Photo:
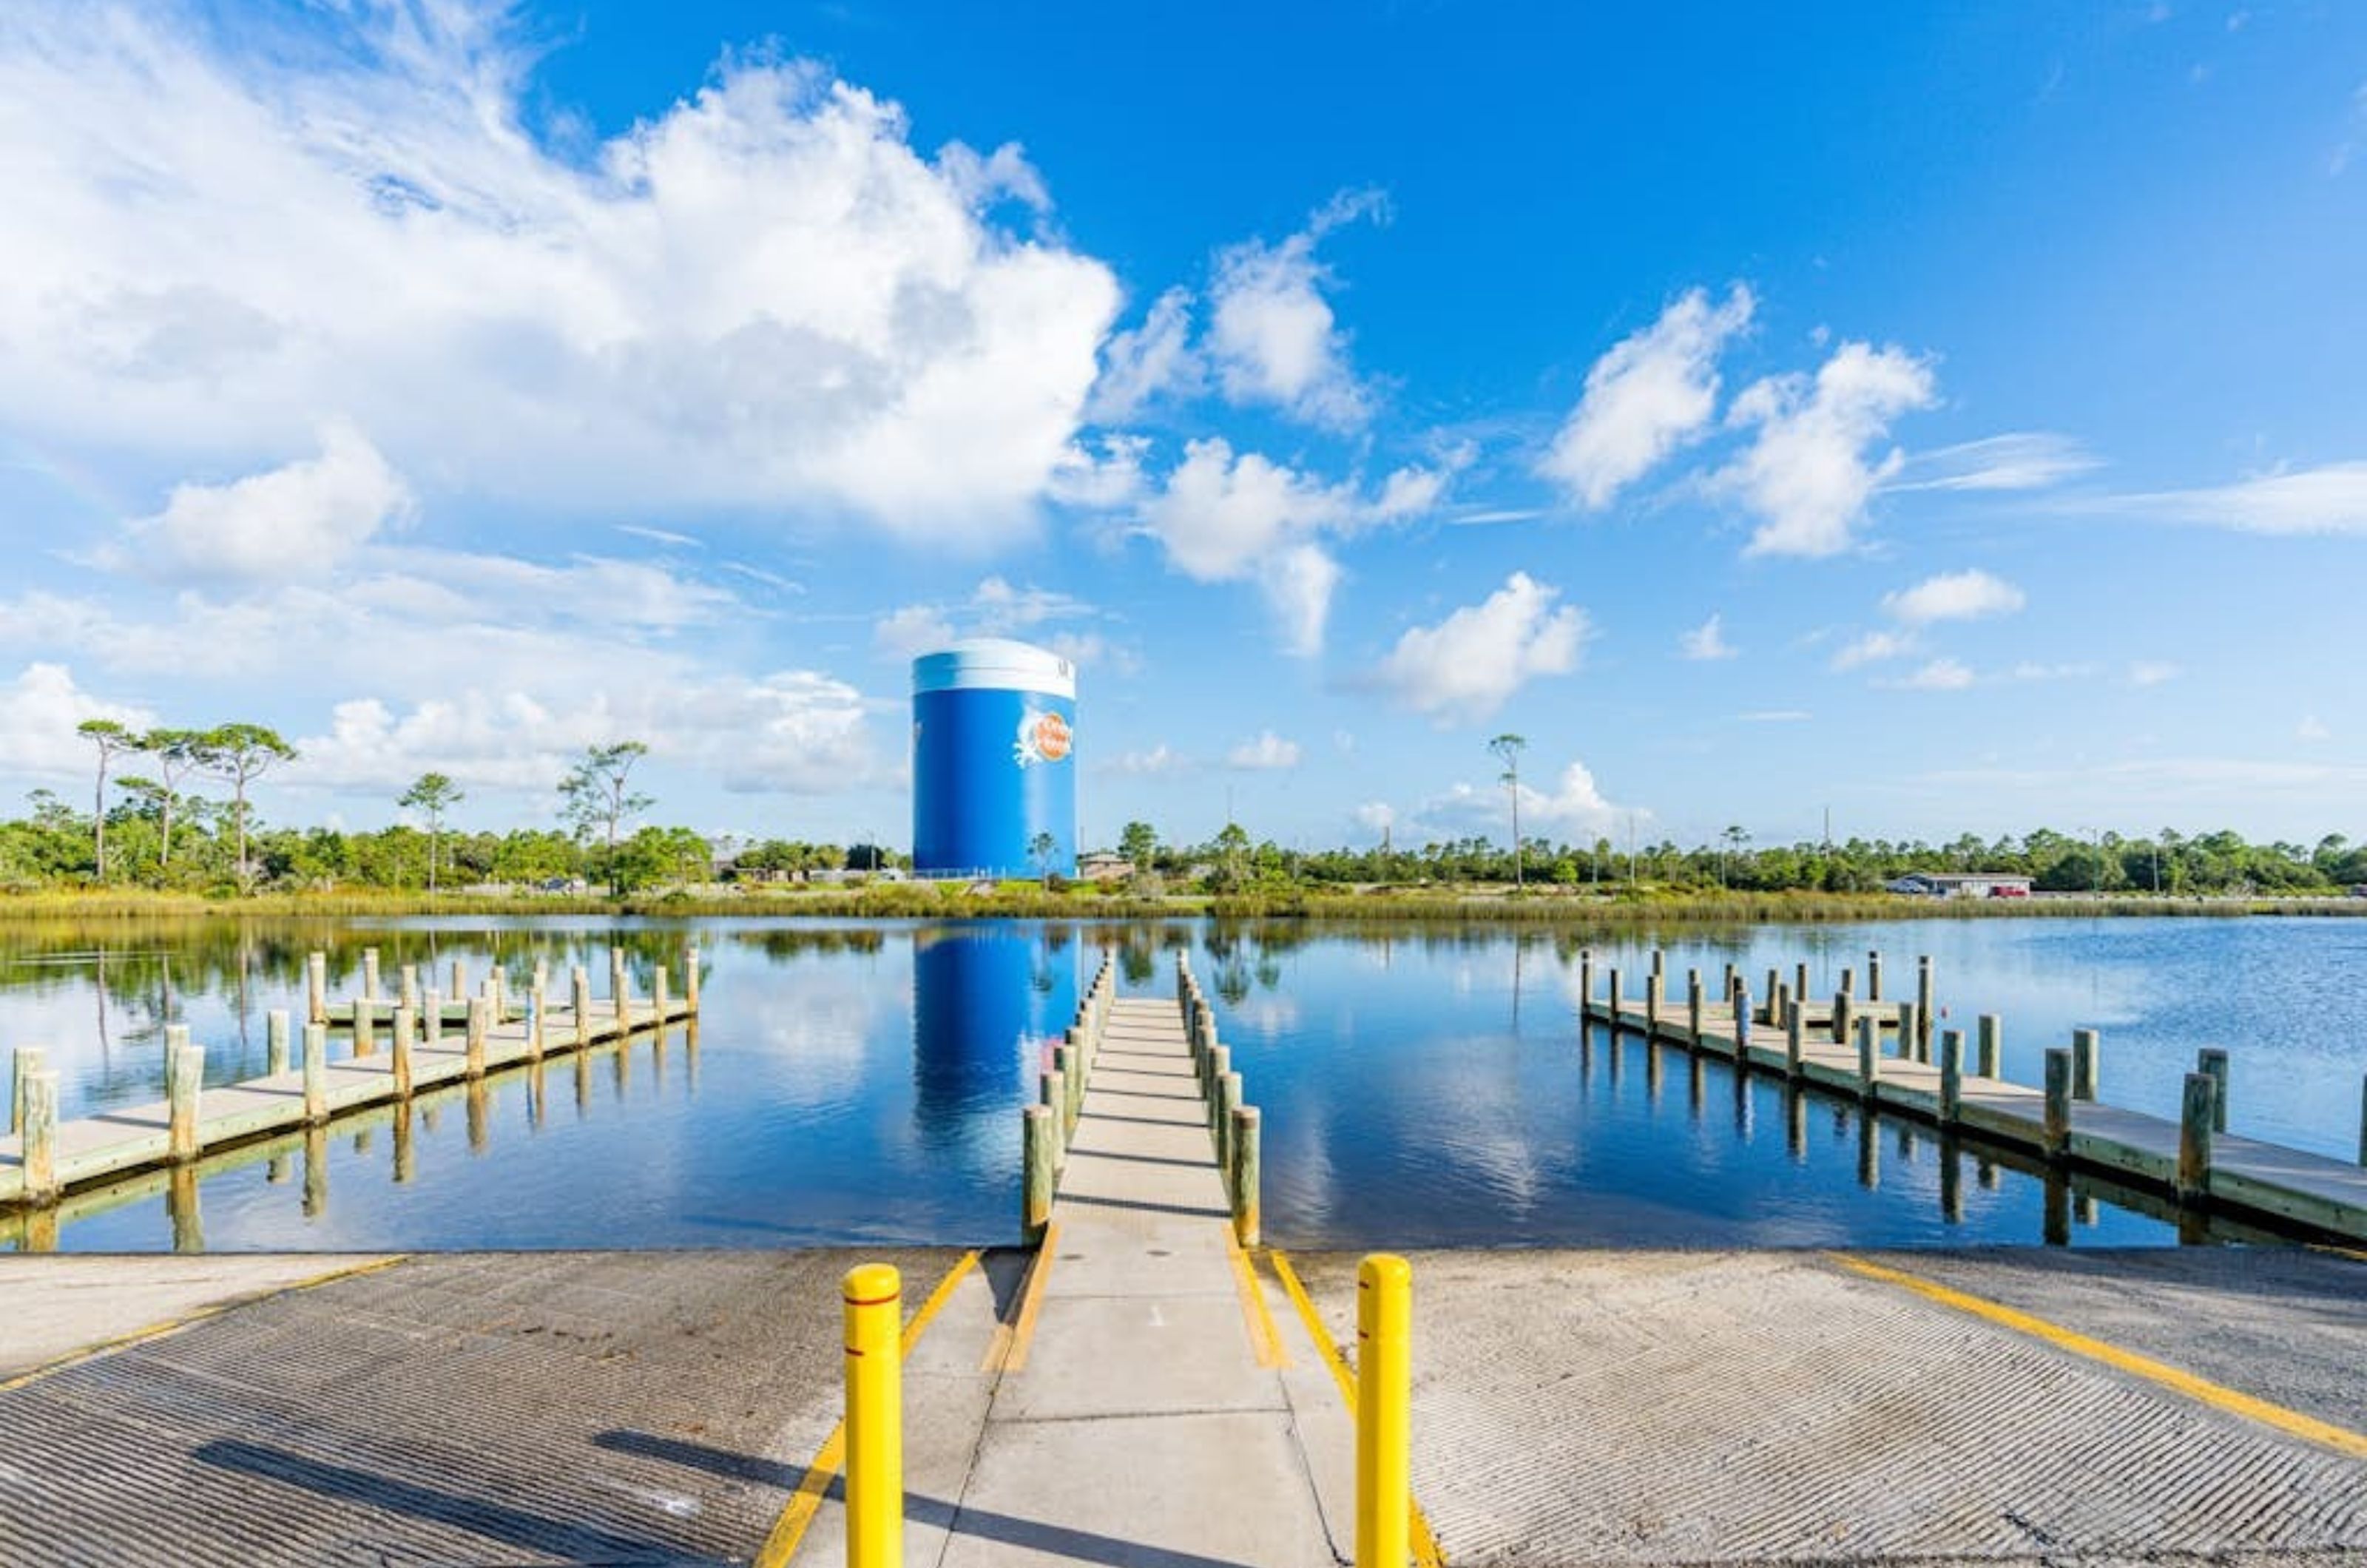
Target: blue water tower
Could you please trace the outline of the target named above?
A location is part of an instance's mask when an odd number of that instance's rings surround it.
[[[913,857],[916,874],[926,876],[1032,877],[1049,871],[1073,876],[1076,858],[1075,669],[1070,660],[1031,645],[1002,639],[971,639],[916,659],[913,667]],[[1048,834],[1053,847],[1047,859],[1030,850],[1038,834]]]

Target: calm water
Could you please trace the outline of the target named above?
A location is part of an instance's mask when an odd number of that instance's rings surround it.
[[[640,974],[701,942],[706,1010],[698,1030],[428,1099],[413,1113],[260,1148],[251,1161],[172,1190],[164,1178],[71,1203],[56,1245],[83,1249],[788,1245],[1007,1240],[1018,1203],[1018,1116],[1080,982],[1114,948],[1129,990],[1168,992],[1175,950],[1191,952],[1264,1124],[1268,1235],[1286,1246],[2166,1243],[2178,1239],[2157,1203],[2103,1185],[2052,1182],[1895,1122],[1866,1126],[1850,1107],[1574,1027],[1578,948],[1641,974],[1653,936],[1343,928],[917,923],[848,924],[459,919],[0,930],[0,1045],[47,1045],[69,1117],[161,1098],[163,1024],[189,1023],[216,1083],[261,1072],[266,1010],[301,1005],[303,953],[325,946],[351,990],[366,944],[387,964],[504,966],[520,989],[537,959],[605,974],[608,945],[626,944]],[[2347,1157],[2355,1152],[2367,1043],[2367,922],[2346,920],[1987,920],[1670,933],[1671,975],[1809,963],[1818,990],[1881,949],[1890,994],[1911,993],[1916,955],[1934,956],[1949,1025],[2004,1014],[2008,1076],[2036,1082],[2043,1051],[2078,1026],[2102,1029],[2104,1098],[2169,1115],[2199,1045],[2234,1052],[2233,1130]]]

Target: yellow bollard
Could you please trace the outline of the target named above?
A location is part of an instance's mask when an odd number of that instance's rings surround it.
[[[1376,1253],[1363,1259],[1358,1277],[1355,1568],[1406,1568],[1410,1551],[1410,1268],[1403,1258]]]
[[[900,1274],[892,1266],[867,1263],[850,1270],[843,1284],[845,1364],[846,1561],[849,1568],[900,1568],[902,1507],[900,1375],[901,1297]]]

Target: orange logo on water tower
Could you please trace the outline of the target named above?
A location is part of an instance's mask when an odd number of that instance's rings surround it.
[[[1018,766],[1025,768],[1036,762],[1058,762],[1069,757],[1072,744],[1072,732],[1067,720],[1058,711],[1040,711],[1030,709],[1023,715],[1014,746],[1014,759]]]

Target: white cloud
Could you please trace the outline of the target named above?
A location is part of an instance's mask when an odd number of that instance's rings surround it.
[[[2182,673],[2181,668],[2174,663],[2157,660],[2140,660],[2130,663],[2126,674],[2127,683],[2140,688],[2159,685],[2174,679]]]
[[[1882,603],[1884,610],[1896,619],[1911,626],[1922,626],[1942,621],[1976,619],[2020,611],[2027,601],[2020,588],[1984,570],[1970,570],[1931,577],[1910,588],[1886,595]]]
[[[1952,658],[1940,658],[1929,661],[1903,679],[1886,683],[1900,689],[1937,691],[1954,691],[1966,689],[1976,683],[1974,672],[1960,661]]]
[[[1761,379],[1737,397],[1728,423],[1758,429],[1751,446],[1715,476],[1713,488],[1736,497],[1761,520],[1747,546],[1747,555],[1831,556],[1846,549],[1876,487],[1897,473],[1905,459],[1895,447],[1875,457],[1868,450],[1886,439],[1891,423],[1903,413],[1931,406],[1936,399],[1935,380],[1929,364],[1899,349],[1851,342],[1839,347],[1811,378],[1796,375]]]
[[[1631,819],[1650,820],[1651,812],[1613,803],[1603,796],[1589,768],[1575,759],[1567,765],[1549,793],[1525,783],[1519,786],[1522,835],[1584,839],[1610,834]],[[1509,827],[1511,812],[1507,790],[1499,783],[1478,784],[1459,781],[1444,793],[1427,798],[1407,818],[1395,818],[1409,829],[1408,836],[1452,838]]]
[[[1353,818],[1357,824],[1368,831],[1376,834],[1386,833],[1393,828],[1398,818],[1394,807],[1383,802],[1368,802],[1360,805],[1354,809]]]
[[[139,731],[155,725],[155,715],[145,707],[104,700],[80,688],[68,666],[39,660],[27,665],[14,680],[0,685],[0,756],[9,773],[46,777],[87,777],[93,774],[96,750],[75,732],[78,725],[88,720],[109,719]]]
[[[2314,715],[2305,715],[2300,721],[2296,729],[2296,739],[2305,743],[2318,743],[2331,739],[2331,730]]]
[[[942,648],[956,639],[955,628],[936,607],[922,604],[902,606],[879,619],[874,626],[874,644],[882,654],[897,659],[909,660]]]
[[[1314,256],[1318,242],[1339,225],[1366,216],[1386,216],[1377,192],[1343,193],[1313,217],[1308,227],[1273,247],[1254,239],[1229,248],[1217,256],[1206,348],[1224,392],[1233,402],[1270,404],[1304,422],[1332,430],[1353,430],[1370,418],[1372,400],[1347,366],[1347,340],[1324,293],[1331,275]]]
[[[2367,461],[2353,461],[2253,478],[2231,485],[2112,497],[2098,504],[2107,509],[2155,520],[2215,526],[2270,536],[2321,536],[2367,534]]]
[[[1904,657],[1917,649],[1917,640],[1911,633],[1898,633],[1876,630],[1863,635],[1837,651],[1831,661],[1831,668],[1837,671],[1846,671],[1869,663]]]
[[[1236,745],[1227,753],[1226,763],[1229,768],[1245,771],[1277,771],[1297,768],[1301,761],[1301,750],[1297,743],[1282,738],[1268,728],[1252,739]]]
[[[562,505],[786,505],[934,541],[980,545],[1025,531],[1075,434],[1119,295],[1107,267],[1047,239],[1015,236],[988,216],[1005,197],[1040,209],[1043,189],[1016,148],[919,155],[900,110],[809,63],[727,57],[697,94],[598,145],[552,152],[527,127],[527,60],[495,6],[306,7],[300,40],[261,15],[210,30],[180,15],[21,0],[0,16],[0,162],[10,170],[8,265],[0,269],[0,418],[28,435],[77,448],[243,466],[297,446],[323,410],[342,410],[396,468],[456,490]]]
[[[1286,548],[1269,559],[1261,574],[1261,585],[1281,631],[1284,650],[1294,657],[1311,658],[1321,652],[1331,596],[1342,574],[1339,566],[1319,545],[1304,544]]]
[[[1174,751],[1162,741],[1148,750],[1129,750],[1102,765],[1109,771],[1134,775],[1151,776],[1185,771],[1191,765],[1187,758]]]
[[[1915,454],[1907,459],[1894,480],[1883,488],[1889,491],[2004,491],[2045,489],[2101,466],[2077,439],[2051,432],[2010,433]]]
[[[1552,794],[1544,794],[1526,784],[1521,784],[1523,836],[1549,829],[1559,835],[1597,836],[1609,831],[1614,822],[1625,817],[1628,810],[1604,799],[1590,770],[1576,760],[1567,765]]]
[[[387,525],[411,513],[410,491],[368,440],[346,420],[324,423],[319,433],[320,455],[221,485],[184,484],[175,487],[162,513],[127,525],[128,541],[104,554],[108,563],[170,579],[277,581],[323,578]]]
[[[1738,650],[1725,641],[1722,629],[1722,614],[1713,613],[1702,625],[1680,635],[1679,641],[1682,657],[1693,660],[1717,660],[1736,657]]]
[[[1132,421],[1150,401],[1162,395],[1187,396],[1200,389],[1206,368],[1189,344],[1191,298],[1186,289],[1171,288],[1151,306],[1140,326],[1113,334],[1104,349],[1104,366],[1086,414],[1095,423],[1115,424]]]
[[[1256,579],[1276,619],[1285,651],[1304,658],[1320,652],[1332,593],[1342,573],[1336,560],[1315,542],[1318,536],[1347,536],[1365,528],[1418,515],[1436,503],[1455,470],[1469,459],[1467,449],[1451,453],[1437,468],[1409,465],[1390,474],[1377,496],[1367,499],[1352,481],[1331,486],[1255,452],[1235,453],[1228,441],[1214,437],[1187,443],[1184,458],[1142,510],[1143,525],[1162,543],[1171,565],[1198,581]]]
[[[1577,669],[1589,626],[1583,612],[1575,607],[1553,608],[1560,591],[1514,571],[1502,587],[1479,604],[1459,608],[1435,626],[1410,628],[1376,670],[1378,679],[1401,703],[1444,724],[1477,721],[1491,714],[1533,677],[1568,673]]]
[[[1737,283],[1722,304],[1713,306],[1704,289],[1693,288],[1668,306],[1657,321],[1612,347],[1590,369],[1582,396],[1567,417],[1539,467],[1539,473],[1560,485],[1572,501],[1589,509],[1602,509],[1623,488],[1711,424],[1719,381],[1715,362],[1727,341],[1749,326],[1756,304],[1751,290]]]

